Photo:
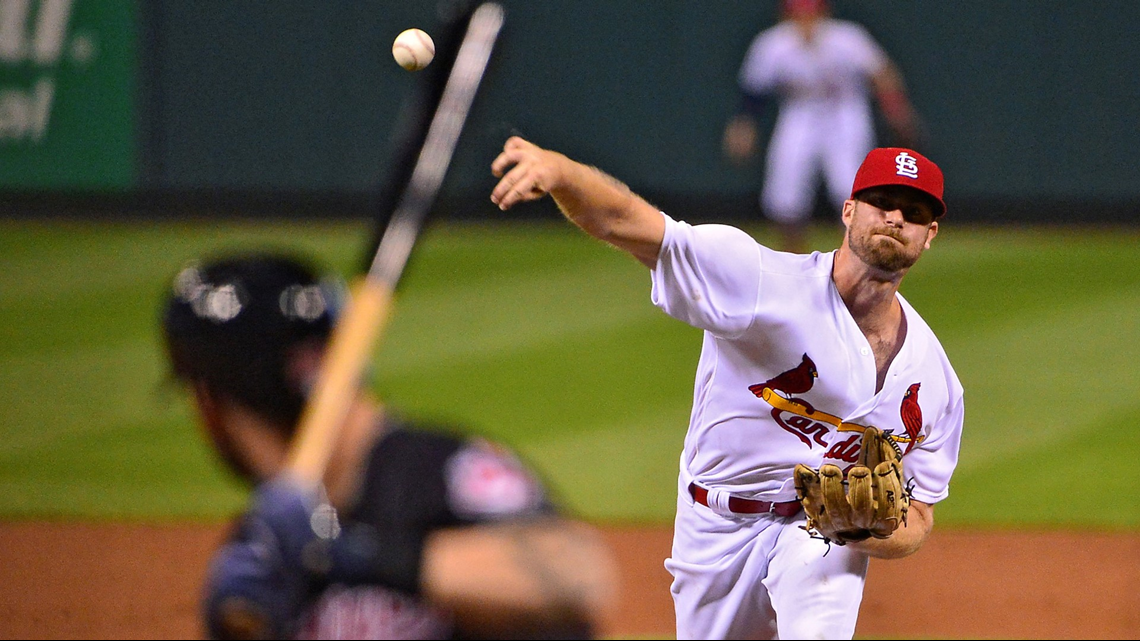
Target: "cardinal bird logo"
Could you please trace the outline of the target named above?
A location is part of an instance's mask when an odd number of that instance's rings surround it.
[[[762,398],[765,388],[780,392],[789,397],[796,394],[803,394],[810,390],[818,376],[818,372],[812,359],[805,353],[800,364],[794,368],[784,372],[762,383],[749,386],[749,390],[756,396]]]
[[[900,409],[901,420],[907,434],[910,439],[904,453],[909,452],[917,443],[919,439],[919,434],[923,424],[922,411],[918,401],[918,394],[921,383],[915,383],[910,385],[904,395]]]

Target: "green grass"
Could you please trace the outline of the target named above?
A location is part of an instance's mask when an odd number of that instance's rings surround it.
[[[591,519],[669,524],[674,507],[677,463],[688,418],[700,333],[663,315],[649,301],[649,273],[634,260],[557,221],[526,224],[439,224],[427,230],[410,266],[374,367],[374,388],[413,417],[457,421],[511,444],[536,466],[573,510]],[[184,395],[165,381],[156,326],[157,300],[178,268],[189,258],[226,249],[270,246],[304,251],[341,275],[353,275],[369,234],[363,222],[152,223],[0,222],[0,408],[0,518],[222,518],[243,504],[244,490],[221,469],[199,436]],[[1085,526],[1134,529],[1140,526],[1140,475],[1132,464],[1140,453],[1140,252],[1140,230],[957,228],[950,222],[902,288],[939,335],[967,391],[967,412],[960,464],[937,516],[942,525]],[[816,247],[828,250],[838,239],[834,228],[816,230]],[[748,227],[761,238],[765,227]]]

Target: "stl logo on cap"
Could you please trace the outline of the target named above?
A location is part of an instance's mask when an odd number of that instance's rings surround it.
[[[868,188],[892,185],[900,185],[924,192],[934,199],[936,217],[945,214],[946,208],[943,199],[943,177],[941,169],[934,163],[918,152],[911,149],[895,147],[874,148],[868,153],[856,174],[852,186],[851,197],[855,198],[858,193]]]
[[[898,154],[895,159],[897,174],[906,177],[914,179],[918,179],[918,168],[917,159],[904,151]]]

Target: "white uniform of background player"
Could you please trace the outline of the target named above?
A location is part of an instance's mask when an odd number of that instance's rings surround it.
[[[768,146],[760,203],[764,215],[779,224],[785,235],[784,250],[804,251],[803,228],[813,212],[818,179],[822,176],[835,212],[839,213],[860,162],[875,144],[874,112],[870,100],[872,90],[876,91],[888,120],[899,136],[911,136],[915,117],[903,90],[901,78],[883,50],[860,24],[826,17],[822,0],[791,0],[784,3],[787,18],[754,38],[739,69],[738,82],[745,97],[742,110],[726,130],[726,153],[739,160],[751,155],[756,144],[756,116],[766,98],[779,99],[779,111]],[[901,143],[913,147],[912,139]]]
[[[942,170],[912,149],[882,148],[870,151],[857,173],[842,215],[847,232],[838,251],[804,255],[773,251],[735,227],[711,224],[694,226],[672,219],[601,171],[513,136],[491,166],[500,179],[490,198],[503,209],[551,194],[566,217],[592,235],[625,250],[652,270],[652,301],[671,316],[704,330],[691,415],[681,458],[673,549],[665,564],[672,575],[678,639],[751,638],[852,638],[870,557],[899,558],[917,551],[933,526],[933,505],[947,496],[949,480],[957,462],[963,415],[963,389],[934,333],[897,290],[902,278],[930,245],[944,211]],[[894,435],[903,450],[904,478],[914,487],[908,521],[887,538],[835,545],[809,535],[794,489],[793,470],[799,462],[816,467],[825,462],[847,468],[858,460],[861,432],[870,425]]]

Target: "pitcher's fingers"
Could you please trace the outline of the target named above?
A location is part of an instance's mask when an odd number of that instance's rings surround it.
[[[501,176],[499,181],[493,189],[491,196],[492,202],[501,205],[512,188],[524,177],[527,172],[526,168],[520,165],[516,165]]]
[[[504,145],[505,150],[519,149],[529,147],[533,147],[537,146],[521,137],[516,135],[508,138]]]
[[[492,174],[499,178],[507,169],[512,164],[517,164],[523,160],[525,151],[529,149],[537,149],[537,146],[517,136],[512,136],[505,143],[503,149],[492,163]]]
[[[497,157],[492,161],[491,168],[492,174],[496,177],[502,177],[505,172],[513,165],[517,165],[521,159],[521,154],[514,151],[505,150],[499,153]]]
[[[537,172],[532,170],[527,165],[518,165],[503,177],[492,193],[491,201],[499,205],[500,209],[505,210],[520,202],[535,200],[542,197],[547,193],[541,182]]]

